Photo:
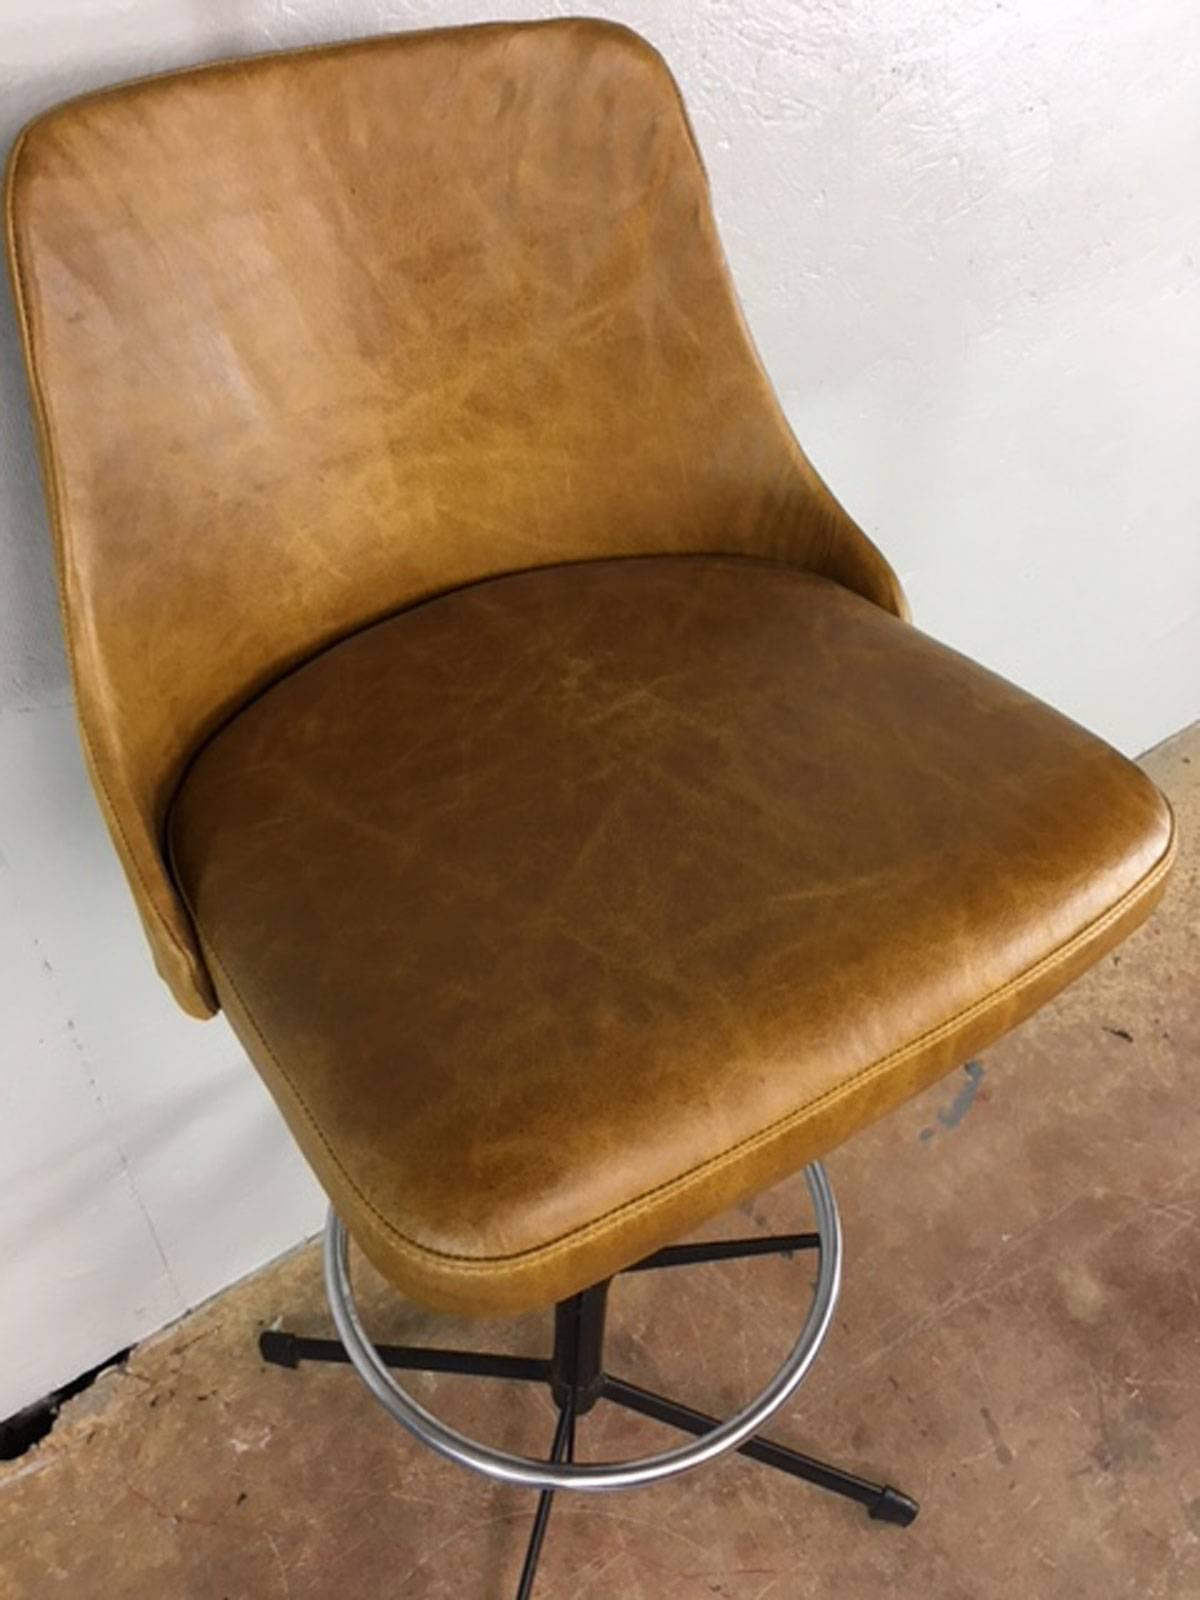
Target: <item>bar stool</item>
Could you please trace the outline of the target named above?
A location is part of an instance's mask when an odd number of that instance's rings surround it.
[[[746,333],[719,247],[696,145],[674,83],[656,52],[623,27],[577,20],[438,30],[207,66],[86,96],[37,119],[13,150],[8,187],[10,257],[38,424],[82,737],[97,793],[163,979],[192,1016],[224,1011],[331,1199],[325,1274],[338,1340],[264,1334],[268,1361],[349,1360],[390,1415],[444,1456],[541,1494],[519,1595],[529,1596],[555,1490],[609,1491],[657,1481],[737,1450],[907,1524],[913,1500],[759,1436],[808,1373],[834,1314],[843,1256],[838,1213],[820,1158],[1029,1015],[1139,924],[1161,894],[1173,855],[1171,816],[1151,782],[1095,736],[911,626],[897,577],[816,475],[792,437]],[[757,1399],[723,1422],[608,1373],[603,1352],[607,1288],[616,1274],[773,1252],[816,1255],[814,1296],[791,1354]],[[553,1312],[548,1359],[375,1345],[363,1328],[349,1280],[351,1238],[399,1290],[429,1308],[472,1314]],[[560,1417],[547,1462],[467,1440],[404,1391],[403,1368],[548,1383]],[[814,1227],[788,1235],[677,1245],[730,1206],[803,1169]],[[575,1462],[576,1422],[599,1402],[625,1407],[694,1437],[639,1462]]]

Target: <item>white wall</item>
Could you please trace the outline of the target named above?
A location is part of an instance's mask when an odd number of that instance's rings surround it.
[[[811,456],[903,574],[919,621],[1136,753],[1200,714],[1200,286],[1196,153],[1200,146],[1200,11],[1170,0],[626,0],[590,0],[590,10],[627,20],[657,42],[675,68],[692,108],[736,278],[768,365]],[[224,1024],[189,1023],[157,984],[77,757],[25,398],[7,305],[0,315],[0,1248],[0,1417],[143,1334],[318,1226],[321,1201]],[[0,138],[40,108],[89,86],[218,55],[497,14],[482,0],[4,0],[0,7]],[[560,7],[498,0],[499,15],[531,16],[588,9],[588,0]]]

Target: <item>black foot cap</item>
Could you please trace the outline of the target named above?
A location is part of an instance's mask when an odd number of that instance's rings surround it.
[[[261,1332],[258,1343],[261,1357],[265,1362],[291,1369],[296,1369],[299,1362],[295,1336],[291,1333],[282,1330],[266,1329]]]
[[[868,1514],[874,1520],[881,1520],[900,1526],[910,1526],[919,1514],[919,1504],[903,1493],[888,1486],[884,1486],[878,1498],[868,1508]]]

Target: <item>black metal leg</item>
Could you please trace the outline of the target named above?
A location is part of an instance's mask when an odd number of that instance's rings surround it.
[[[515,1600],[530,1600],[555,1491],[545,1490],[540,1493],[530,1538]],[[554,1463],[573,1460],[575,1415],[573,1404],[568,1400],[561,1410],[555,1433],[550,1458]]]
[[[551,1365],[546,1358],[519,1357],[487,1352],[459,1351],[430,1347],[379,1345],[377,1351],[388,1366],[396,1369],[543,1382],[549,1381]],[[339,1340],[306,1337],[281,1330],[264,1330],[259,1337],[260,1354],[266,1362],[293,1369],[302,1361],[349,1363],[349,1357]]]
[[[739,1447],[741,1453],[764,1464],[862,1504],[872,1518],[906,1526],[915,1521],[919,1508],[914,1500],[889,1486],[874,1483],[768,1440],[754,1437]],[[696,1435],[707,1433],[718,1425],[718,1419],[616,1378],[604,1377],[601,1396],[638,1413]]]
[[[776,1254],[790,1255],[799,1251],[819,1249],[820,1237],[815,1231],[794,1234],[712,1241],[665,1247],[622,1270],[630,1273],[719,1261]]]

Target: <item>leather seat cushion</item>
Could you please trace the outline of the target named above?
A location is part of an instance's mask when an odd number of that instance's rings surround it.
[[[826,1152],[1012,1026],[1130,930],[1151,908],[1169,867],[1173,827],[1164,800],[1135,766],[1063,716],[829,580],[772,564],[736,558],[665,557],[548,567],[459,588],[352,635],[274,684],[207,743],[186,774],[170,818],[173,861],[228,1015],[357,1241],[402,1290],[431,1306],[482,1313],[544,1305],[583,1288]]]

